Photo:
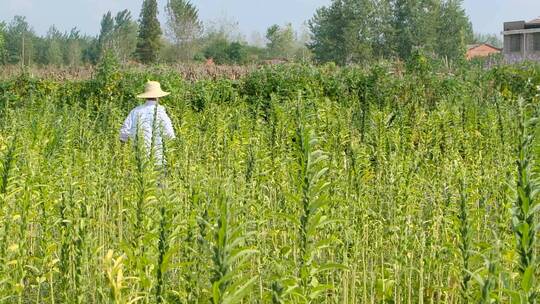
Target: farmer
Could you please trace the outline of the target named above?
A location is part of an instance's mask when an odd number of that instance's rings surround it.
[[[163,154],[163,136],[167,139],[174,139],[175,135],[171,121],[163,106],[157,104],[159,99],[168,95],[171,93],[162,91],[160,83],[155,81],[149,81],[145,84],[144,93],[137,95],[136,98],[141,98],[147,100],[144,104],[137,107],[130,112],[123,124],[120,130],[120,140],[124,143],[130,139],[134,139],[138,138],[143,139],[148,155],[152,151],[156,160],[156,164],[160,166],[164,165]],[[154,141],[152,145],[152,138]]]

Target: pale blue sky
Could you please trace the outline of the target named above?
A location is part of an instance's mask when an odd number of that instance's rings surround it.
[[[50,25],[54,24],[61,30],[68,30],[76,26],[84,33],[94,35],[98,32],[100,20],[103,14],[109,10],[115,12],[126,8],[130,10],[134,16],[138,17],[142,0],[0,0],[0,20],[9,21],[15,15],[25,15],[38,34],[45,34]],[[310,18],[318,7],[328,4],[331,0],[191,0],[198,7],[203,21],[209,21],[226,18],[230,20],[236,20],[242,33],[249,39],[254,31],[264,33],[266,28],[272,24],[283,24],[290,21],[297,27]],[[540,16],[540,0],[464,0],[465,8],[473,23],[475,31],[483,33],[498,33],[502,30],[502,22],[513,20],[529,20]],[[163,21],[163,6],[167,0],[158,0],[161,17]]]

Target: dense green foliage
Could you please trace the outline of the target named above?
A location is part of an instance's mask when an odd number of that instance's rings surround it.
[[[320,8],[310,22],[310,28],[313,34],[313,39],[310,45],[317,61],[322,62],[332,61],[339,64],[372,62],[374,59],[396,57],[407,60],[419,49],[425,53],[453,60],[463,60],[466,45],[474,40],[471,24],[462,6],[462,0],[344,0],[333,0],[329,6]]]
[[[270,26],[267,30],[266,37],[268,41],[267,45],[267,49],[270,57],[277,57],[275,58],[284,57],[292,60],[294,53],[295,34],[291,24],[289,24],[281,28],[279,25],[274,25]]]
[[[0,64],[3,64],[5,61],[5,52],[6,54],[5,47],[5,24],[2,22],[0,22]]]
[[[189,0],[168,0],[165,9],[167,15],[168,35],[173,42],[174,48],[173,48],[176,55],[176,60],[181,60],[185,61],[193,59],[197,50],[198,45],[196,43],[203,33],[203,24],[199,19],[198,9]]]
[[[3,57],[0,63],[25,65],[26,66],[34,64],[51,65],[63,65],[78,66],[84,63],[96,62],[98,56],[94,38],[82,35],[78,29],[74,28],[68,32],[61,33],[53,25],[48,31],[46,37],[39,37],[35,33],[24,17],[19,16],[15,16],[11,22],[2,30],[5,42],[4,52]]]
[[[158,62],[170,63],[200,61],[212,58],[217,64],[248,64],[274,59],[285,59],[302,63],[314,60],[318,62],[333,62],[339,65],[372,63],[382,59],[399,59],[407,61],[419,51],[434,58],[446,58],[454,62],[463,60],[467,44],[489,42],[499,45],[498,35],[473,35],[469,19],[464,10],[462,0],[334,0],[327,6],[318,8],[308,25],[294,29],[290,23],[271,25],[263,34],[254,32],[248,42],[244,34],[240,32],[237,22],[225,19],[203,23],[199,17],[199,11],[195,4],[187,0],[166,0],[163,9],[166,15],[163,38],[158,17],[158,5],[156,0],[143,0],[142,4],[141,17],[137,22],[132,19],[130,11],[108,12],[103,15],[99,34],[95,37],[83,35],[75,28],[68,32],[60,32],[53,25],[45,36],[38,36],[23,16],[15,16],[4,30],[0,25],[0,36],[5,36],[6,55],[2,58],[0,37],[0,63],[30,65],[79,66],[85,64],[96,64],[107,49],[112,51],[123,64],[133,61],[152,64]]]
[[[157,16],[158,14],[157,0],[144,0],[142,6],[140,17],[140,26],[136,48],[136,54],[138,59],[145,64],[157,62],[159,52],[161,48],[161,40],[162,30]]]
[[[533,303],[538,287],[535,231],[538,223],[536,124],[528,119],[537,115],[539,67],[501,67],[489,71],[470,69],[449,72],[435,67],[419,55],[407,68],[380,63],[367,70],[357,68],[317,67],[295,65],[266,67],[237,80],[221,79],[189,82],[164,69],[157,72],[120,72],[112,59],[106,55],[94,79],[87,81],[57,82],[25,76],[0,83],[0,299],[2,303],[470,303]],[[168,171],[165,178],[157,173],[138,145],[121,145],[117,132],[128,111],[139,103],[134,97],[147,79],[157,79],[171,95],[162,100],[174,124],[178,138],[166,144]]]
[[[204,58],[212,59],[215,63],[220,64],[241,64],[247,62],[247,46],[239,42],[229,42],[226,38],[217,36],[219,37],[213,37],[206,46],[203,51]]]
[[[138,26],[136,22],[132,20],[131,14],[128,10],[124,10],[117,13],[117,14],[114,18],[111,12],[108,12],[102,17],[100,33],[97,40],[98,52],[97,56],[100,58],[107,52],[111,52],[122,62],[126,62],[131,59],[136,47]]]

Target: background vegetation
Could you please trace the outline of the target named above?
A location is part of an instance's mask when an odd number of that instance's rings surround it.
[[[159,8],[154,0],[144,0],[138,21],[127,10],[103,15],[99,36],[87,36],[74,29],[63,34],[53,26],[44,37],[36,35],[24,17],[16,16],[8,23],[0,23],[0,61],[3,73],[0,82],[0,303],[537,303],[539,294],[538,241],[538,150],[537,132],[540,68],[534,65],[483,67],[483,62],[463,62],[466,43],[498,40],[494,37],[474,34],[459,0],[335,0],[315,13],[304,33],[287,24],[269,26],[263,42],[251,46],[235,31],[235,22],[202,23],[195,5],[186,0],[169,0],[164,9],[167,21],[163,29],[156,18]],[[123,146],[118,139],[118,129],[128,111],[138,104],[135,95],[147,79],[158,80],[171,95],[162,101],[172,119],[178,139],[166,143],[167,174],[157,169],[137,140]],[[286,65],[255,66],[265,60],[294,62]],[[191,63],[212,59],[205,67]]]
[[[196,6],[187,0],[168,0],[164,8],[159,8],[155,0],[144,0],[138,21],[126,10],[115,13],[107,12],[102,18],[100,31],[97,37],[85,35],[75,28],[63,34],[52,25],[45,36],[38,36],[23,16],[16,16],[9,22],[0,23],[0,63],[24,65],[78,66],[96,64],[106,51],[112,51],[123,65],[135,61],[147,64],[204,61],[211,58],[216,64],[252,64],[270,60],[346,64],[368,64],[383,59],[409,60],[416,52],[421,52],[433,58],[445,58],[451,61],[463,61],[467,44],[485,42],[501,44],[496,35],[473,34],[472,26],[462,7],[462,0],[334,0],[326,7],[321,7],[304,28],[294,29],[291,24],[271,25],[263,36],[256,37],[248,43],[233,19],[204,23],[200,20]],[[165,25],[160,25],[156,15],[161,11],[166,17]]]
[[[538,293],[537,194],[536,173],[538,169],[535,119],[537,111],[540,70],[535,66],[501,67],[486,71],[472,67],[453,70],[418,54],[408,65],[380,63],[369,68],[297,65],[265,67],[235,80],[225,78],[190,82],[168,70],[119,71],[113,56],[105,56],[94,77],[86,81],[57,81],[31,78],[26,74],[0,83],[0,300],[5,303],[160,303],[471,303],[534,303]],[[117,131],[125,115],[137,102],[133,97],[146,79],[156,79],[173,94],[162,101],[174,122],[178,138],[167,144],[168,176],[163,180],[137,145],[120,145]]]

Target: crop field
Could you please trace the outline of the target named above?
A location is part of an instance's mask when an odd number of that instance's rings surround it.
[[[120,71],[111,63],[103,62],[92,79],[63,81],[33,78],[25,74],[0,82],[0,303],[536,303],[538,292],[538,207],[536,122],[540,68],[534,67],[464,68],[453,72],[421,62],[405,66],[380,64],[366,69],[291,65],[263,67],[234,80],[226,77],[189,81],[168,70]],[[173,122],[177,138],[166,143],[167,173],[158,172],[141,147],[133,143],[121,144],[117,136],[125,115],[141,101],[134,98],[147,79],[158,80],[171,95],[161,100]]]

